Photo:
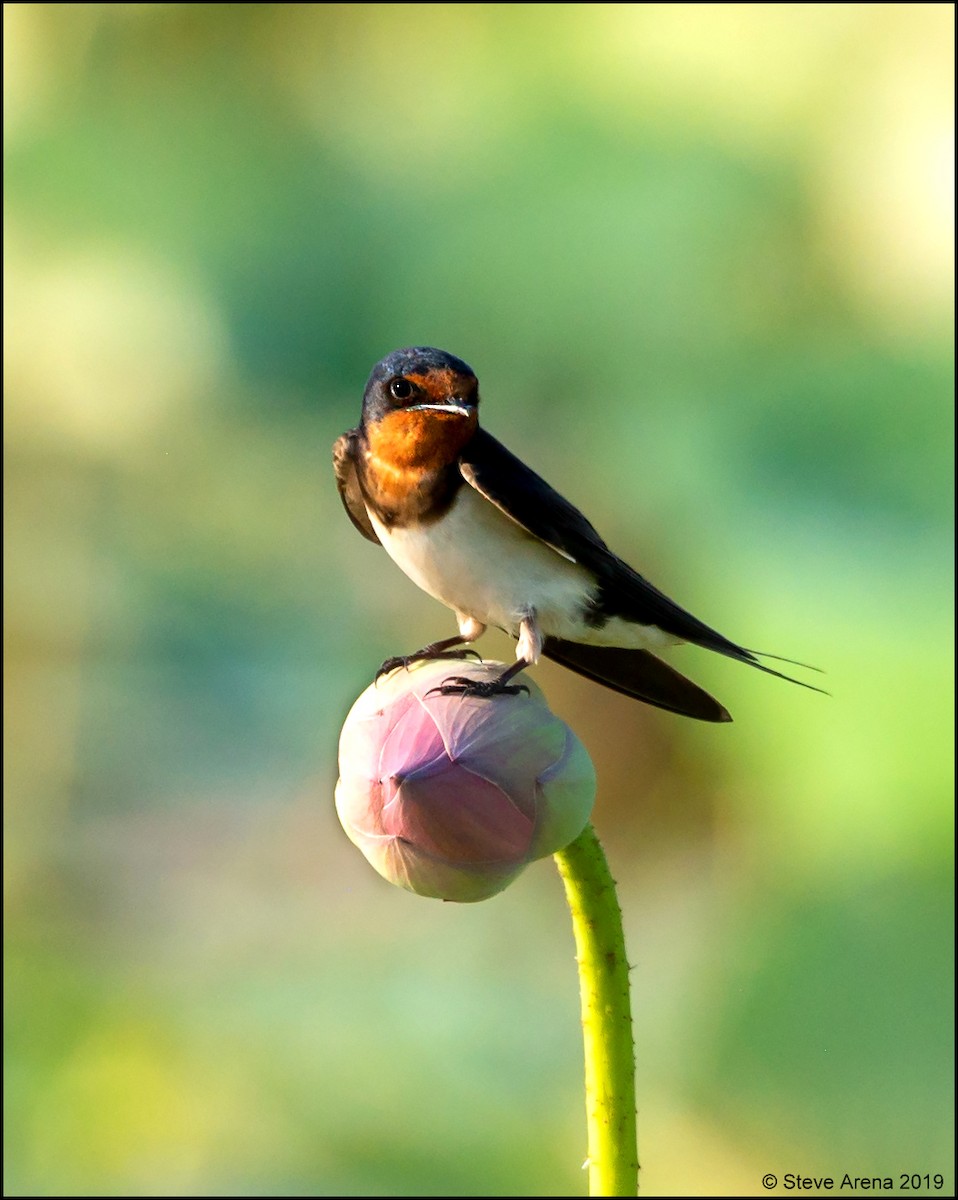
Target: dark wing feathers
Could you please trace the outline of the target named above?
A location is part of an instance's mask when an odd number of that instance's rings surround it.
[[[338,487],[343,504],[353,524],[363,536],[372,542],[379,544],[379,539],[370,521],[359,485],[356,468],[356,458],[358,451],[359,430],[355,429],[342,434],[333,445],[333,463]]]
[[[590,557],[609,552],[605,543],[583,514],[493,437],[480,428],[472,437],[460,456],[460,470],[467,482],[511,519],[568,559],[588,566]]]
[[[756,665],[750,652],[723,637],[672,601],[619,558],[608,547],[584,515],[490,435],[481,430],[476,433],[461,455],[460,469],[466,481],[514,521],[567,558],[593,571],[598,578],[603,610],[610,616],[619,616],[636,623],[654,625],[675,636]]]
[[[653,625],[678,638],[722,654],[767,673],[816,691],[823,690],[759,663],[754,651],[736,644],[679,606],[612,552],[583,514],[489,434],[479,429],[461,455],[460,468],[466,481],[519,525],[569,559],[594,572],[599,583],[599,607],[603,613],[640,624]],[[648,654],[657,665],[658,679],[665,680],[666,665]],[[585,675],[589,672],[568,662],[569,654],[564,650],[566,664]],[[575,646],[595,653],[600,648]],[[670,706],[649,698],[649,703]],[[673,672],[676,679],[689,683]]]

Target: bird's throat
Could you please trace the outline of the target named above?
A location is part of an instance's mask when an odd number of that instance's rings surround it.
[[[366,446],[361,467],[362,489],[368,504],[389,524],[436,519],[446,509],[462,480],[455,465],[457,458],[476,428],[476,416],[457,412],[398,410],[388,414],[366,430]]]
[[[476,413],[465,414],[452,408],[447,412],[435,409],[423,410],[393,410],[366,430],[368,453],[377,470],[403,472],[411,470],[438,470],[454,461],[476,429]]]

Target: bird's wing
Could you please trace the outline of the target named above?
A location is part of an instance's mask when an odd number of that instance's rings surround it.
[[[479,428],[460,455],[460,471],[469,484],[513,521],[567,559],[588,566],[591,558],[601,553],[609,554],[607,546],[583,514],[492,436]]]
[[[812,690],[821,690],[758,662],[757,653],[733,642],[685,610],[613,553],[581,512],[484,430],[478,430],[460,456],[460,471],[467,482],[517,524],[561,555],[595,573],[598,586],[595,601],[597,615],[616,617],[642,625],[653,625],[677,638],[711,650]],[[665,701],[684,689],[685,701],[698,705],[691,692],[696,687],[651,654],[627,668],[621,658],[613,669],[611,653],[624,654],[616,648],[607,655],[605,649],[550,639],[544,652],[574,670],[631,695],[639,695],[630,682],[637,673],[654,680],[661,697],[643,696],[649,703],[694,715],[702,715]],[[620,667],[629,677],[624,687],[609,681]],[[705,693],[700,693],[704,700],[721,713],[725,711]],[[702,719],[725,720],[727,716],[706,716]]]
[[[379,544],[379,539],[370,521],[362,495],[358,479],[356,465],[358,450],[359,431],[355,429],[342,434],[333,445],[333,463],[339,492],[344,506],[354,525],[362,535],[372,542]]]
[[[614,554],[581,512],[484,430],[478,430],[461,454],[460,471],[468,483],[521,527],[566,558],[594,572],[599,585],[597,601],[601,612],[608,616],[618,616],[638,624],[654,625],[683,640],[693,642],[749,662],[750,654],[688,613]]]

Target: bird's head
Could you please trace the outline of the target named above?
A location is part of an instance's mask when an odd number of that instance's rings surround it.
[[[435,412],[444,417],[457,416],[474,420],[479,400],[477,379],[473,371],[465,362],[442,350],[426,347],[412,347],[397,350],[385,357],[373,368],[366,386],[363,402],[363,421],[368,425],[395,411],[420,412]]]
[[[428,347],[411,347],[393,351],[374,367],[367,382],[363,398],[362,425],[368,439],[391,457],[410,466],[414,460],[439,462],[455,456],[477,428],[479,396],[477,377],[466,363],[445,351]]]

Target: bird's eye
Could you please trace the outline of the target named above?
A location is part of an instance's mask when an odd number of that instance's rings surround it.
[[[398,400],[403,401],[410,399],[415,393],[415,387],[406,379],[401,377],[392,381],[390,385],[390,392],[393,397]]]

